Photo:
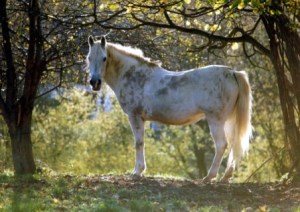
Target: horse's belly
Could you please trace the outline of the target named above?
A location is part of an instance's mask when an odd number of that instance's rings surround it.
[[[179,125],[185,125],[194,123],[205,117],[204,113],[186,114],[177,114],[163,113],[163,111],[158,111],[160,112],[157,112],[148,117],[146,117],[147,120],[156,121],[164,124]]]

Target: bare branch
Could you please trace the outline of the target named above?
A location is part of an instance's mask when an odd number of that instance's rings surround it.
[[[175,27],[175,25],[168,14],[168,13],[165,9],[164,14],[164,15],[167,21],[170,26]]]
[[[162,8],[171,7],[178,4],[183,2],[183,0],[177,0],[179,1],[169,2],[163,3],[158,1],[159,4],[153,5],[138,4],[134,1],[126,1],[128,5],[129,4],[133,6],[132,7],[142,8],[151,9],[158,9]]]
[[[218,41],[228,43],[239,42],[246,42],[250,43],[254,46],[261,52],[267,56],[270,57],[270,50],[265,47],[255,39],[253,37],[241,30],[239,30],[242,34],[241,36],[237,37],[227,37],[213,34],[196,28],[190,28],[184,27],[177,25],[173,22],[165,10],[164,14],[167,20],[168,24],[160,23],[149,21],[139,18],[134,14],[132,12],[131,16],[137,21],[138,21],[144,25],[145,25],[162,28],[173,29],[183,32],[199,35],[207,38],[212,41]]]
[[[48,90],[43,93],[36,96],[35,99],[37,99],[48,94],[57,89],[60,87],[61,87],[62,81],[62,74],[60,77],[59,83],[52,88]]]

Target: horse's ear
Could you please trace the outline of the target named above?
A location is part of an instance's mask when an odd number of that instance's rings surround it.
[[[95,42],[93,36],[90,35],[88,38],[88,42],[90,46],[93,46]]]
[[[106,46],[106,39],[104,35],[101,39],[101,46],[104,47]]]

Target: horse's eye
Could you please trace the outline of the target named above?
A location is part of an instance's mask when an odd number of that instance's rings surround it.
[[[105,56],[103,59],[103,62],[105,62],[107,58]]]

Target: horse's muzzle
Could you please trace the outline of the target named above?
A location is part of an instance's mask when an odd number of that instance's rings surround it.
[[[99,79],[91,79],[90,81],[90,85],[91,85],[93,90],[95,91],[99,91],[101,87],[101,80]]]

